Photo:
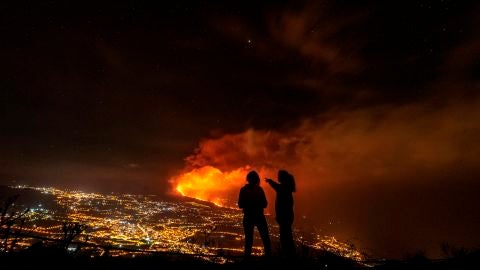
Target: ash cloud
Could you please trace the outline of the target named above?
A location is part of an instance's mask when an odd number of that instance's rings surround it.
[[[479,244],[480,238],[476,230],[480,223],[477,206],[480,202],[476,194],[480,191],[479,168],[480,107],[478,65],[478,28],[472,27],[479,22],[473,15],[479,6],[470,2],[455,6],[439,3],[429,6],[416,3],[405,3],[397,6],[380,4],[368,9],[359,4],[345,9],[334,3],[308,1],[294,9],[270,11],[263,30],[269,35],[259,41],[258,49],[271,48],[265,53],[274,59],[289,54],[303,58],[310,68],[298,68],[279,80],[291,87],[314,93],[316,108],[310,116],[300,115],[296,126],[278,127],[274,129],[258,127],[212,139],[203,140],[194,154],[187,158],[188,166],[203,166],[209,164],[227,171],[248,164],[258,168],[267,168],[268,177],[273,177],[276,169],[288,169],[296,176],[298,187],[296,198],[296,225],[301,228],[313,225],[318,230],[339,236],[378,256],[399,257],[420,250],[427,251],[427,255],[440,257],[440,246],[444,241],[458,246],[473,247]],[[247,23],[240,28],[246,33]]]
[[[298,128],[282,132],[250,129],[242,133],[226,135],[217,139],[208,139],[201,142],[196,153],[186,159],[191,167],[199,167],[209,165],[228,171],[248,165],[258,168],[266,168],[270,173],[282,168],[290,170],[297,178],[296,208],[297,226],[303,226],[304,219],[313,220],[318,227],[352,241],[380,256],[401,256],[413,250],[424,249],[436,255],[442,242],[449,242],[470,246],[480,241],[470,235],[472,229],[480,225],[480,217],[473,209],[480,202],[475,194],[480,191],[478,158],[480,130],[478,122],[480,115],[480,102],[476,100],[453,100],[442,104],[430,101],[394,107],[384,106],[341,112],[333,112],[305,120]]]

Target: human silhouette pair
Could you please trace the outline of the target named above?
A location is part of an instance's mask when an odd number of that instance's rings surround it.
[[[251,255],[253,242],[254,228],[256,226],[260,234],[264,247],[264,255],[267,257],[271,256],[271,243],[269,235],[268,225],[264,214],[264,210],[267,206],[267,200],[263,189],[260,185],[260,177],[256,171],[251,171],[246,175],[247,184],[241,188],[238,201],[238,206],[242,209],[244,214],[243,219],[243,224],[245,237],[244,250],[244,254],[247,258]],[[291,257],[295,255],[295,247],[293,239],[292,227],[294,218],[293,205],[293,192],[295,192],[295,181],[293,175],[284,170],[278,170],[278,182],[271,179],[264,180],[276,191],[275,210],[276,218],[280,231],[280,241],[282,254],[287,257]]]

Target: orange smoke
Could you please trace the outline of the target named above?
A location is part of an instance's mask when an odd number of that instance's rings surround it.
[[[294,174],[297,184],[295,196],[295,210],[298,216],[315,216],[322,222],[332,218],[326,214],[346,213],[338,219],[350,219],[350,202],[357,199],[363,202],[363,197],[374,198],[368,192],[379,190],[374,188],[383,185],[396,189],[413,189],[420,184],[436,184],[445,177],[445,172],[473,171],[478,169],[479,135],[480,101],[453,100],[441,106],[434,102],[413,103],[401,106],[383,106],[340,112],[326,113],[320,117],[307,119],[298,126],[281,132],[249,129],[237,134],[226,134],[221,137],[202,140],[194,153],[186,158],[185,169],[170,180],[172,188],[183,195],[213,202],[223,206],[235,207],[240,187],[245,184],[245,176],[252,167],[259,172],[261,179],[266,177],[276,179],[276,170],[285,169]],[[273,204],[275,194],[267,184],[265,190],[270,208]],[[375,215],[366,207],[364,216]],[[346,202],[339,203],[344,197]],[[383,193],[375,195],[380,198]]]
[[[224,171],[212,166],[204,166],[182,174],[171,179],[172,182],[176,185],[175,189],[184,196],[192,197],[198,199],[212,202],[219,206],[232,207],[236,204],[237,194],[240,188],[245,182],[245,177],[250,169],[250,166],[241,167],[237,169],[229,171]]]
[[[281,153],[287,144],[291,144],[290,140],[286,139],[276,132],[262,132],[251,130],[237,134],[228,134],[219,139],[207,139],[202,141],[195,153],[186,158],[187,166],[183,172],[176,176],[170,179],[174,190],[185,196],[215,203],[217,205],[227,207],[236,207],[239,189],[246,183],[246,176],[249,171],[255,169],[260,175],[261,179],[266,177],[274,178],[279,161],[272,159],[272,155],[279,157],[285,156]],[[265,190],[268,196],[273,194],[269,194],[269,190]],[[271,164],[277,165],[274,168]],[[279,151],[272,150],[277,148]]]

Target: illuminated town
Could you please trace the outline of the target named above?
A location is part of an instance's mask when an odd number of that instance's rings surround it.
[[[49,197],[52,202],[46,205],[36,201],[24,206],[29,208],[23,230],[28,235],[43,237],[47,239],[59,239],[63,236],[62,227],[65,222],[84,224],[86,229],[79,235],[77,240],[87,244],[82,250],[91,248],[92,256],[103,256],[106,250],[97,247],[110,247],[109,256],[123,256],[138,252],[170,252],[214,257],[216,258],[241,256],[243,251],[242,211],[235,209],[220,207],[208,202],[200,201],[186,197],[168,200],[162,199],[155,195],[109,194],[90,193],[46,187],[15,186],[10,188],[38,193],[40,197]],[[340,242],[332,236],[311,235],[307,238],[302,231],[296,241],[315,250],[325,250],[358,261],[364,260],[362,254],[350,245]],[[278,242],[278,229],[273,219],[269,217],[272,240]],[[32,245],[35,239],[26,237],[17,243],[17,248],[25,248]],[[263,249],[257,234],[254,244],[254,255],[261,255]]]

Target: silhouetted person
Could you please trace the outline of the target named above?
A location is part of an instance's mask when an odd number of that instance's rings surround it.
[[[285,256],[290,257],[295,256],[295,245],[293,239],[292,227],[294,219],[294,212],[293,210],[294,202],[292,193],[296,191],[294,176],[284,170],[278,170],[278,182],[271,179],[265,179],[276,192],[275,210],[276,214],[276,220],[279,226],[280,234],[280,240],[282,252]]]
[[[260,186],[260,179],[258,173],[255,171],[251,171],[246,175],[247,184],[240,189],[238,202],[238,206],[242,209],[244,214],[243,219],[243,223],[245,238],[244,254],[247,257],[251,255],[254,235],[254,227],[256,226],[263,242],[265,256],[271,256],[271,244],[269,234],[268,227],[264,213],[264,210],[267,206],[267,200],[264,191]]]

